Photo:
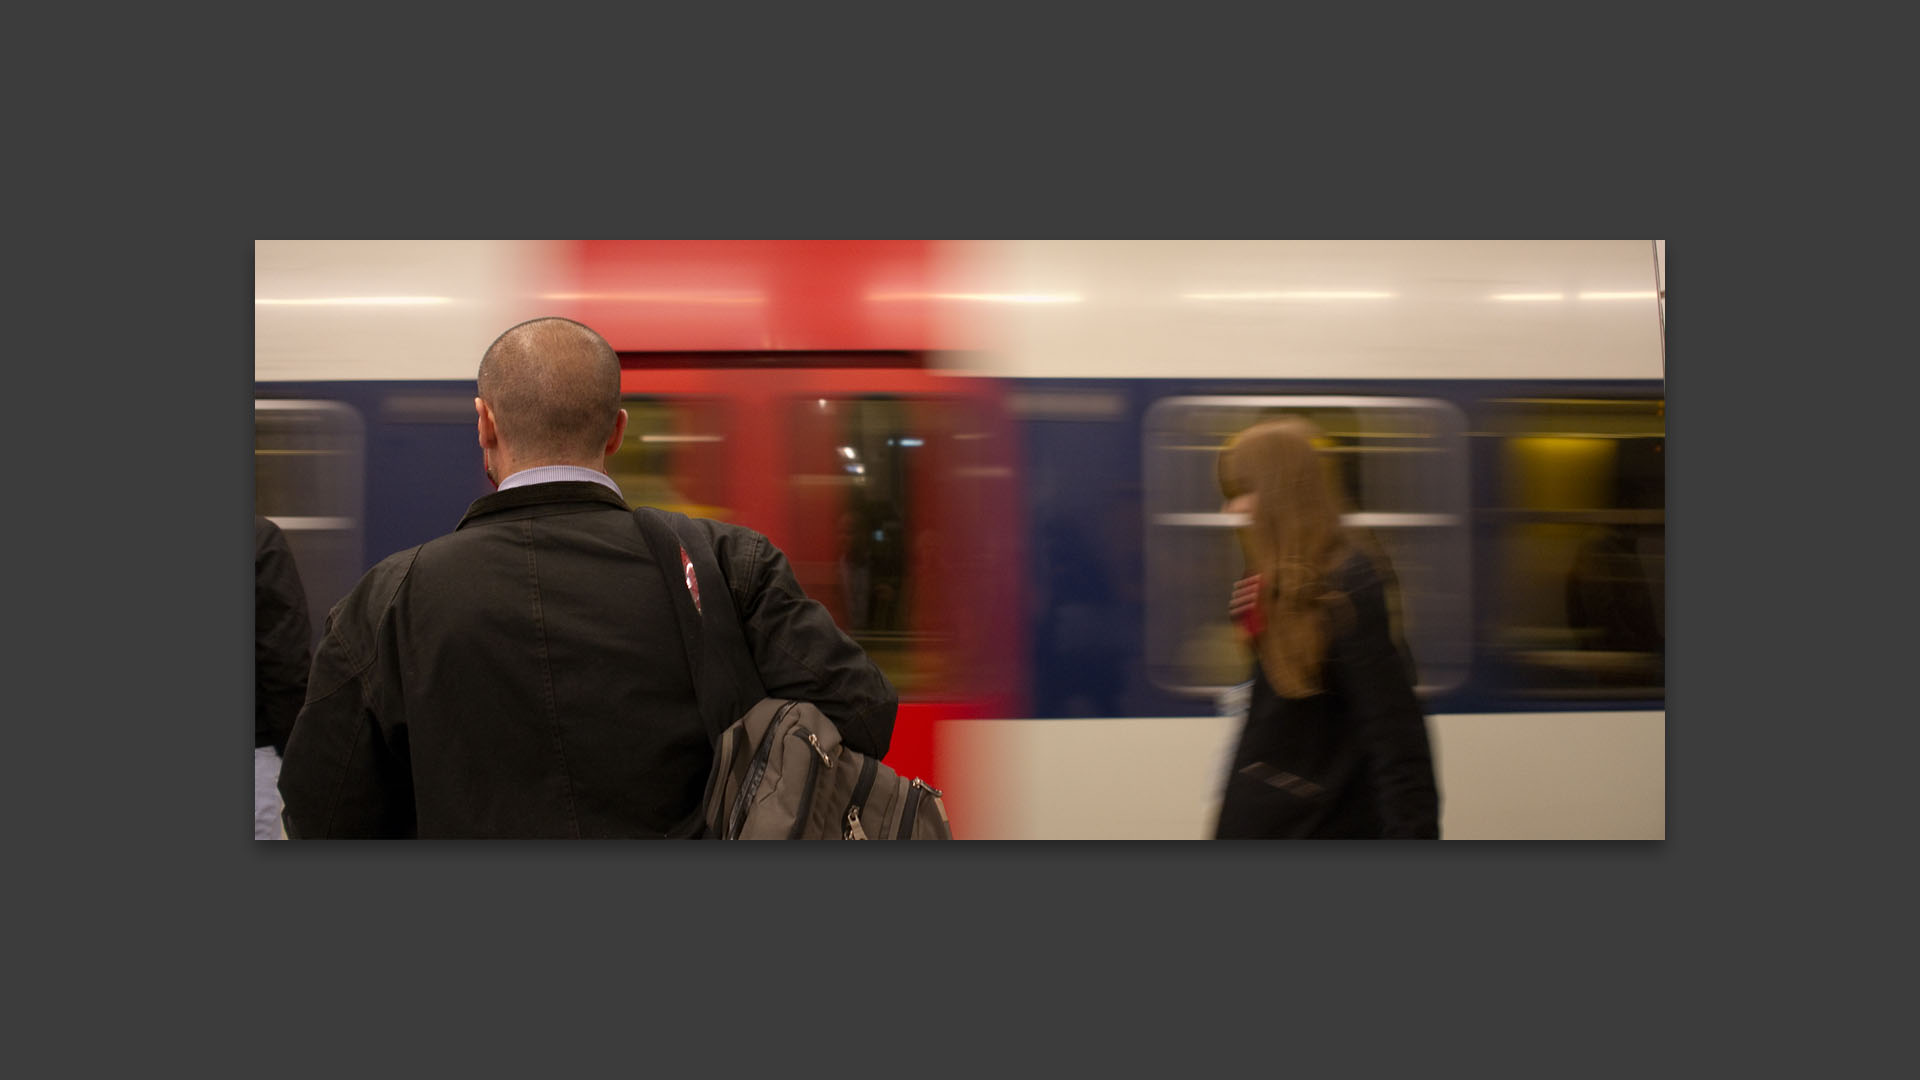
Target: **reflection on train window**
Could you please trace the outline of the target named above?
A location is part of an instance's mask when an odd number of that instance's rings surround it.
[[[1501,659],[1502,684],[1534,697],[1613,699],[1664,696],[1664,402],[1659,400],[1557,399],[1503,399],[1490,403],[1488,436],[1495,444],[1500,504],[1489,513],[1495,540],[1495,608],[1489,621],[1489,651]]]
[[[1464,682],[1470,660],[1469,560],[1464,419],[1450,403],[1423,399],[1348,397],[1207,397],[1169,399],[1154,406],[1146,416],[1143,451],[1147,547],[1146,631],[1149,672],[1167,690],[1208,694],[1247,679],[1251,656],[1226,614],[1228,593],[1245,566],[1234,531],[1240,519],[1223,513],[1215,462],[1227,439],[1255,423],[1283,416],[1300,416],[1320,428],[1322,460],[1349,507],[1348,523],[1382,555],[1395,630],[1414,660],[1421,694],[1439,693]]]
[[[632,507],[648,506],[716,520],[727,520],[730,512],[726,489],[726,450],[723,404],[713,400],[628,397],[621,402],[630,417],[622,445],[608,461],[608,471]]]
[[[837,623],[863,646],[903,697],[943,697],[954,693],[953,672],[979,670],[977,658],[963,654],[982,639],[953,583],[982,580],[993,546],[979,542],[978,531],[989,527],[985,483],[1010,482],[1008,470],[987,465],[987,437],[976,404],[950,399],[863,397],[855,399],[808,398],[793,403],[790,462],[793,509],[791,532],[783,545],[803,590],[830,609]]]
[[[306,592],[314,642],[332,601],[350,590],[362,572],[365,433],[359,412],[341,402],[263,399],[255,401],[254,511],[273,520],[284,532]]]

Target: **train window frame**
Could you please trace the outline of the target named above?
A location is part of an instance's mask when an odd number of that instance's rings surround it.
[[[345,594],[365,571],[367,423],[359,410],[347,402],[328,399],[255,397],[254,404],[254,510],[274,523],[286,535],[307,596],[310,627],[309,646],[317,644],[324,617],[336,598]],[[259,496],[260,418],[262,413],[307,413],[336,422],[326,436],[344,441],[342,447],[316,452],[344,458],[344,467],[334,471],[343,484],[338,506],[328,507],[345,513],[302,514],[262,513]],[[311,536],[335,536],[342,550],[327,556],[315,552]]]
[[[1498,695],[1511,700],[1593,704],[1665,701],[1665,536],[1667,497],[1663,462],[1658,509],[1612,505],[1577,508],[1532,508],[1515,505],[1513,461],[1517,439],[1649,440],[1663,444],[1667,436],[1665,393],[1570,393],[1558,390],[1552,393],[1495,397],[1480,402],[1479,433],[1493,442],[1491,505],[1475,510],[1483,526],[1488,555],[1506,573],[1493,576],[1500,600],[1490,606],[1475,642],[1476,653],[1497,670]],[[1512,622],[1522,591],[1513,571],[1527,561],[1518,555],[1521,530],[1544,525],[1566,527],[1659,527],[1660,587],[1650,599],[1655,605],[1661,650],[1629,650],[1624,653],[1656,656],[1653,681],[1577,684],[1561,682],[1580,666],[1551,659],[1559,653],[1578,650],[1529,648],[1514,642],[1542,628]],[[1616,408],[1631,411],[1649,410],[1659,421],[1658,432],[1542,428],[1537,417],[1556,411],[1578,418],[1587,420]]]
[[[631,507],[652,506],[667,509],[677,509],[693,517],[703,517],[726,521],[735,520],[740,511],[734,466],[737,446],[732,434],[736,408],[733,402],[722,395],[697,393],[670,393],[622,391],[619,408],[629,411],[629,424],[621,446],[610,458],[609,475],[618,483],[624,472],[615,472],[610,463],[627,451],[628,443],[665,442],[695,442],[717,444],[719,457],[715,470],[719,490],[714,493],[719,502],[699,502],[698,493],[682,502],[670,503],[642,499],[622,484],[622,496]],[[689,436],[639,433],[635,430],[632,406],[636,403],[711,408],[713,432]]]
[[[1423,701],[1458,691],[1472,679],[1475,619],[1473,581],[1474,547],[1468,414],[1455,403],[1442,398],[1354,394],[1227,394],[1174,396],[1160,399],[1147,408],[1141,419],[1142,525],[1150,554],[1158,529],[1189,528],[1229,531],[1245,522],[1245,515],[1166,508],[1156,471],[1156,435],[1173,430],[1162,422],[1174,410],[1214,409],[1243,411],[1348,409],[1358,412],[1414,411],[1439,418],[1430,429],[1442,470],[1435,483],[1426,485],[1442,509],[1416,512],[1374,511],[1354,507],[1342,518],[1347,525],[1372,530],[1424,530],[1441,532],[1448,570],[1439,576],[1455,584],[1437,612],[1424,615],[1434,626],[1420,635],[1422,642],[1442,644],[1441,655],[1421,666],[1420,652],[1407,642],[1421,679],[1413,689]],[[1168,681],[1159,672],[1182,665],[1165,657],[1164,634],[1154,628],[1172,624],[1163,617],[1169,608],[1168,583],[1158,579],[1160,561],[1149,555],[1143,567],[1144,660],[1149,681],[1161,689],[1184,697],[1215,698],[1244,683],[1244,678],[1221,684]],[[1225,589],[1218,597],[1218,625],[1227,626]],[[1444,677],[1426,678],[1428,671],[1444,672]],[[1364,492],[1347,492],[1356,503]]]

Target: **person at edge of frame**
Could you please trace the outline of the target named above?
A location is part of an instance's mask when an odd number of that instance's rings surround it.
[[[255,688],[256,721],[254,838],[265,840],[283,839],[280,795],[276,785],[292,729],[305,695],[309,669],[311,627],[305,593],[293,554],[282,530],[273,520],[254,514],[256,593],[255,632],[256,639]]]

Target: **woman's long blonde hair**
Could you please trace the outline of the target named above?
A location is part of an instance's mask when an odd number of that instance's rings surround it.
[[[1342,523],[1343,499],[1328,479],[1313,444],[1321,432],[1306,420],[1287,418],[1259,423],[1235,435],[1220,452],[1217,463],[1220,490],[1228,500],[1250,493],[1255,499],[1251,525],[1238,531],[1249,571],[1262,577],[1258,603],[1266,626],[1255,642],[1255,652],[1271,686],[1285,698],[1309,697],[1322,690],[1322,671],[1333,632],[1334,610],[1345,598],[1329,585],[1332,575],[1356,548]]]

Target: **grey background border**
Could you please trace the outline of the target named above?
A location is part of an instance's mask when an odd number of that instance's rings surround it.
[[[1793,455],[1744,437],[1754,417],[1789,414],[1804,394],[1780,331],[1731,298],[1763,269],[1678,240],[1684,322],[1669,356],[1670,508],[1669,838],[1666,843],[1555,845],[967,844],[891,853],[612,845],[261,845],[238,822],[250,773],[237,739],[249,693],[250,241],[254,236],[1619,235],[1665,220],[1664,180],[1622,122],[1493,185],[1364,149],[1309,176],[1283,148],[1249,149],[1249,130],[1093,113],[1077,158],[1046,128],[990,150],[876,105],[869,132],[835,131],[827,149],[864,150],[890,131],[883,179],[727,152],[804,113],[772,108],[736,132],[709,122],[696,140],[628,146],[549,176],[546,160],[503,161],[477,89],[472,112],[433,123],[430,145],[398,130],[363,137],[268,126],[268,137],[206,156],[198,176],[224,169],[215,186],[156,179],[131,211],[139,230],[96,242],[56,238],[49,273],[113,288],[110,324],[126,331],[58,341],[47,355],[108,369],[113,432],[76,467],[114,480],[96,502],[104,527],[58,540],[67,568],[19,582],[48,619],[24,656],[50,688],[45,715],[87,730],[65,753],[83,768],[21,789],[59,827],[61,851],[31,884],[51,937],[44,985],[54,998],[92,1002],[99,1019],[131,1028],[97,1052],[134,1063],[226,1046],[263,1071],[337,1071],[375,1060],[421,1072],[700,1065],[744,1035],[737,1002],[760,1007],[766,1030],[848,1068],[847,1013],[887,1066],[1090,1068],[1090,1060],[1180,1076],[1338,1066],[1360,1075],[1458,1062],[1560,1076],[1641,1071],[1665,1034],[1714,1035],[1716,1014],[1752,995],[1781,904],[1817,893],[1780,839],[1821,840],[1790,807],[1754,801],[1740,780],[1776,769],[1770,749],[1798,739],[1820,699],[1763,678],[1788,655],[1745,615],[1775,556],[1749,543],[1752,508],[1768,504]],[[96,388],[47,395],[40,445],[62,447]],[[113,584],[76,600],[66,581],[105,574]],[[562,135],[605,139],[593,122],[561,119]],[[777,955],[780,975],[752,975],[741,965]],[[901,1029],[863,1032],[866,1017],[901,1017]],[[47,640],[73,649],[42,669]],[[286,104],[311,117],[320,93]]]

